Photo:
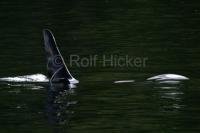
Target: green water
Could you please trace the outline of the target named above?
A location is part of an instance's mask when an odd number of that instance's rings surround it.
[[[199,53],[200,49],[200,2],[197,0],[192,0],[188,1],[184,0],[118,0],[87,0],[83,1],[77,0],[66,1],[62,0],[58,1],[36,0],[22,1],[0,0],[0,7],[0,77],[16,76],[30,74],[41,73],[46,74],[46,68],[45,57],[43,46],[42,29],[48,28],[53,31],[67,65],[72,73],[80,82],[72,96],[63,96],[62,101],[71,101],[76,103],[71,107],[64,110],[63,121],[53,124],[48,120],[47,105],[48,93],[46,88],[34,90],[31,86],[10,86],[3,84],[0,85],[0,133],[23,133],[27,132],[38,133],[50,132],[85,133],[129,133],[133,132],[172,133],[196,133],[200,132],[200,84],[199,79],[200,57]],[[96,55],[100,56],[113,54],[120,56],[128,55],[133,57],[148,57],[148,61],[146,67],[114,67],[97,65],[96,67],[85,67],[69,66],[69,55],[72,54],[87,58],[91,55]],[[186,76],[190,78],[189,82],[185,82],[177,85],[167,85],[153,84],[146,82],[146,79],[152,76],[165,73],[174,73]],[[135,83],[113,84],[115,80],[135,80]]]

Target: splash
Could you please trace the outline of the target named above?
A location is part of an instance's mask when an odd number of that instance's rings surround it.
[[[30,75],[19,76],[11,77],[6,77],[0,78],[0,81],[5,82],[23,82],[38,83],[42,83],[50,81],[49,80],[45,75],[41,74],[34,74]]]

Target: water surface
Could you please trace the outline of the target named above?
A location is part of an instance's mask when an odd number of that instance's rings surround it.
[[[22,1],[1,0],[0,5],[0,16],[1,20],[0,27],[0,33],[1,37],[0,42],[0,77],[18,76],[23,75],[39,73],[46,74],[45,54],[43,48],[42,29],[48,28],[53,31],[67,65],[69,66],[69,55],[76,54],[82,57],[88,57],[91,55],[109,55],[114,54],[120,56],[127,55],[137,57],[148,57],[148,61],[146,67],[141,68],[135,67],[102,67],[100,64],[95,67],[83,67],[71,66],[69,68],[72,73],[81,83],[75,88],[73,94],[65,95],[61,98],[64,104],[73,103],[69,108],[63,109],[64,113],[62,120],[54,123],[48,121],[48,96],[47,86],[33,85],[15,85],[0,84],[0,133],[14,132],[18,133],[28,132],[39,133],[43,132],[94,133],[127,132],[178,133],[198,133],[200,130],[200,105],[199,70],[200,66],[199,62],[200,40],[200,2],[196,0],[188,1],[184,0],[180,1],[176,0],[161,1],[151,0],[104,0],[100,1],[90,0],[57,1],[37,0]],[[186,76],[191,79],[187,82],[183,82],[179,84],[157,84],[146,82],[149,77],[165,73],[174,73]],[[123,80],[130,80],[135,82],[119,84],[113,82]]]

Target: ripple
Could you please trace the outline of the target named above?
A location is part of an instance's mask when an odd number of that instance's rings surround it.
[[[134,80],[118,80],[120,81],[115,81],[113,82],[117,84],[124,83],[131,83],[136,81]]]

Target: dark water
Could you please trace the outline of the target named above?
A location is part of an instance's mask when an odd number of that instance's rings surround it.
[[[33,89],[34,86],[15,86],[0,85],[0,133],[21,133],[25,132],[40,133],[46,132],[91,133],[127,133],[133,132],[172,133],[196,133],[200,132],[200,84],[199,79],[200,57],[199,53],[200,49],[200,2],[197,0],[185,1],[187,0],[164,0],[160,1],[152,0],[125,0],[121,1],[117,0],[88,0],[82,1],[76,0],[66,1],[62,0],[58,1],[36,0],[22,1],[0,0],[0,16],[1,20],[0,25],[0,77],[14,76],[38,73],[46,73],[45,55],[43,48],[42,29],[47,28],[51,29],[54,33],[62,53],[71,72],[81,82],[72,94],[64,94],[60,97],[62,112],[54,115],[59,117],[59,120],[49,120],[48,108],[49,109],[47,88]],[[91,55],[115,55],[122,56],[127,55],[137,57],[147,57],[148,61],[146,67],[113,67],[109,66],[103,67],[100,64],[95,67],[85,67],[69,66],[69,55],[74,54],[84,57],[88,57]],[[183,75],[191,78],[188,82],[172,85],[166,85],[154,84],[146,82],[146,78],[156,75],[166,73],[174,73]],[[117,80],[131,80],[137,81],[134,83],[114,84],[113,82]],[[70,107],[65,107],[65,105],[72,103]]]

